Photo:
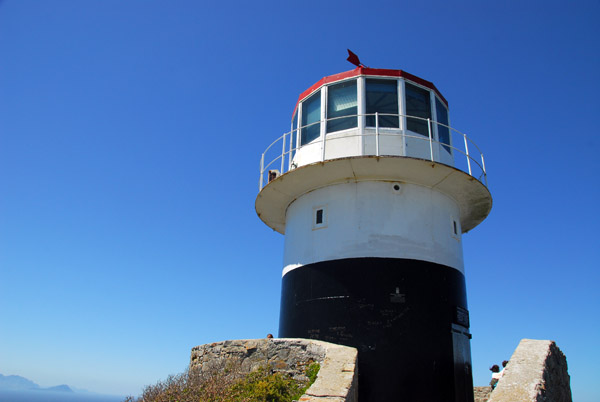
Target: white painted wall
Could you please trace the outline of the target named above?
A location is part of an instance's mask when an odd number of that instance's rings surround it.
[[[435,190],[419,185],[378,181],[338,184],[315,190],[300,197],[289,206],[286,215],[284,258],[284,274],[290,270],[311,263],[346,258],[369,257],[385,257],[415,259],[438,263],[463,271],[463,262],[459,210],[454,200]],[[319,208],[325,208],[325,223],[319,227],[315,227],[315,211]],[[453,219],[457,224],[458,235],[454,234]],[[400,189],[396,191],[393,184],[400,184]]]
[[[340,158],[367,155],[376,155],[376,130],[372,128],[365,128],[362,137],[359,128],[355,128],[332,133],[326,135],[325,160]],[[414,132],[391,128],[380,128],[379,143],[379,155],[396,156],[405,156],[429,160],[431,156],[429,137]],[[310,143],[305,145],[296,152],[292,162],[297,167],[321,161],[323,157],[322,142],[321,138],[317,138]],[[454,161],[452,155],[445,151],[439,143],[434,141],[432,147],[435,161],[454,166]]]

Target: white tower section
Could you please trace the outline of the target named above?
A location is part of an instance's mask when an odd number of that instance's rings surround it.
[[[336,184],[314,190],[293,202],[287,210],[284,261],[284,275],[290,270],[315,262],[345,258],[378,257],[417,259],[445,265],[463,271],[462,248],[460,242],[460,228],[454,233],[454,221],[458,224],[459,208],[454,200],[442,193],[423,186],[408,183],[381,181],[361,181]],[[323,210],[322,224],[317,224],[316,213]]]

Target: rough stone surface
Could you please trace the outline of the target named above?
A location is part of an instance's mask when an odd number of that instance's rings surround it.
[[[484,386],[480,387],[474,387],[474,402],[487,402],[490,397],[491,391],[491,387],[489,386]]]
[[[506,368],[503,376],[489,398],[489,402],[572,402],[570,383],[570,378],[568,374],[566,358],[553,341],[523,339],[512,356]]]
[[[318,362],[321,367],[315,382],[298,401],[301,402],[358,402],[357,350],[352,348],[320,341],[303,339],[255,339],[253,340],[232,340],[197,346],[192,349],[190,364],[190,369],[202,371],[220,369],[226,366],[228,362],[234,362],[240,365],[242,372],[249,372],[266,365],[273,371],[286,373],[299,380],[306,380],[305,371],[312,362]],[[474,387],[474,402],[572,402],[566,358],[553,341],[523,339],[512,356],[495,390],[492,392],[490,386]]]
[[[311,363],[316,362],[320,364],[320,369],[316,380],[299,400],[303,402],[357,402],[357,349],[320,341],[303,339],[255,339],[253,340],[230,340],[197,346],[192,349],[190,363],[190,370],[203,371],[217,370],[227,366],[228,362],[239,364],[242,372],[250,372],[265,365],[275,372],[287,373],[298,380],[306,380],[305,370]]]

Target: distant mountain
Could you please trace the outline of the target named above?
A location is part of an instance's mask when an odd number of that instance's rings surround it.
[[[37,384],[30,380],[20,376],[15,375],[11,375],[5,376],[0,373],[0,390],[20,391],[29,390],[39,390],[57,392],[68,392],[72,393],[74,391],[67,385],[62,385],[46,388],[42,388]]]
[[[62,392],[73,393],[74,391],[67,385],[63,385],[60,385],[47,388],[43,388],[43,390],[48,391],[58,392]]]
[[[40,389],[39,385],[23,377],[15,375],[3,376],[5,375],[0,374],[0,389],[5,390],[25,390]]]

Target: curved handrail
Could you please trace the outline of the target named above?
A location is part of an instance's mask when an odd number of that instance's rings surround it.
[[[280,161],[280,175],[297,167],[294,161],[294,155],[303,148],[308,146],[321,145],[321,161],[325,161],[325,148],[334,141],[357,137],[375,137],[376,156],[386,155],[385,149],[381,153],[380,146],[380,137],[386,137],[401,136],[405,144],[407,138],[429,142],[429,158],[435,162],[445,164],[434,151],[434,145],[438,154],[442,149],[451,150],[452,165],[474,177],[487,187],[487,174],[483,154],[478,146],[464,133],[444,124],[422,117],[398,114],[380,113],[372,113],[370,114],[357,114],[332,118],[315,122],[292,130],[284,134],[272,142],[261,155],[260,168],[259,191],[263,189],[264,176],[276,162]],[[302,130],[315,125],[348,118],[357,118],[357,126],[351,128],[328,133],[321,127],[320,136],[305,144],[293,146],[292,136],[297,136],[299,142]],[[428,135],[413,132],[406,129],[406,118],[427,122]],[[379,127],[379,117],[397,117],[401,123],[399,127]],[[439,141],[439,136],[435,135],[439,126],[448,129],[449,137],[449,143]],[[375,127],[366,127],[366,119],[369,115],[375,117]],[[460,158],[457,162],[456,153],[465,157],[466,168],[455,165],[462,160]],[[273,146],[279,142],[283,143],[280,154]],[[356,130],[356,133],[348,133],[337,136],[333,134],[342,133],[349,130]],[[270,157],[275,152],[270,161],[265,166],[265,155]],[[458,144],[462,144],[464,148],[457,147],[457,142],[453,136],[460,137]],[[481,174],[475,175],[473,171],[474,166]],[[473,146],[476,152],[469,151],[469,145]],[[403,157],[416,157],[409,155],[395,155]],[[478,156],[477,160],[472,156]]]

